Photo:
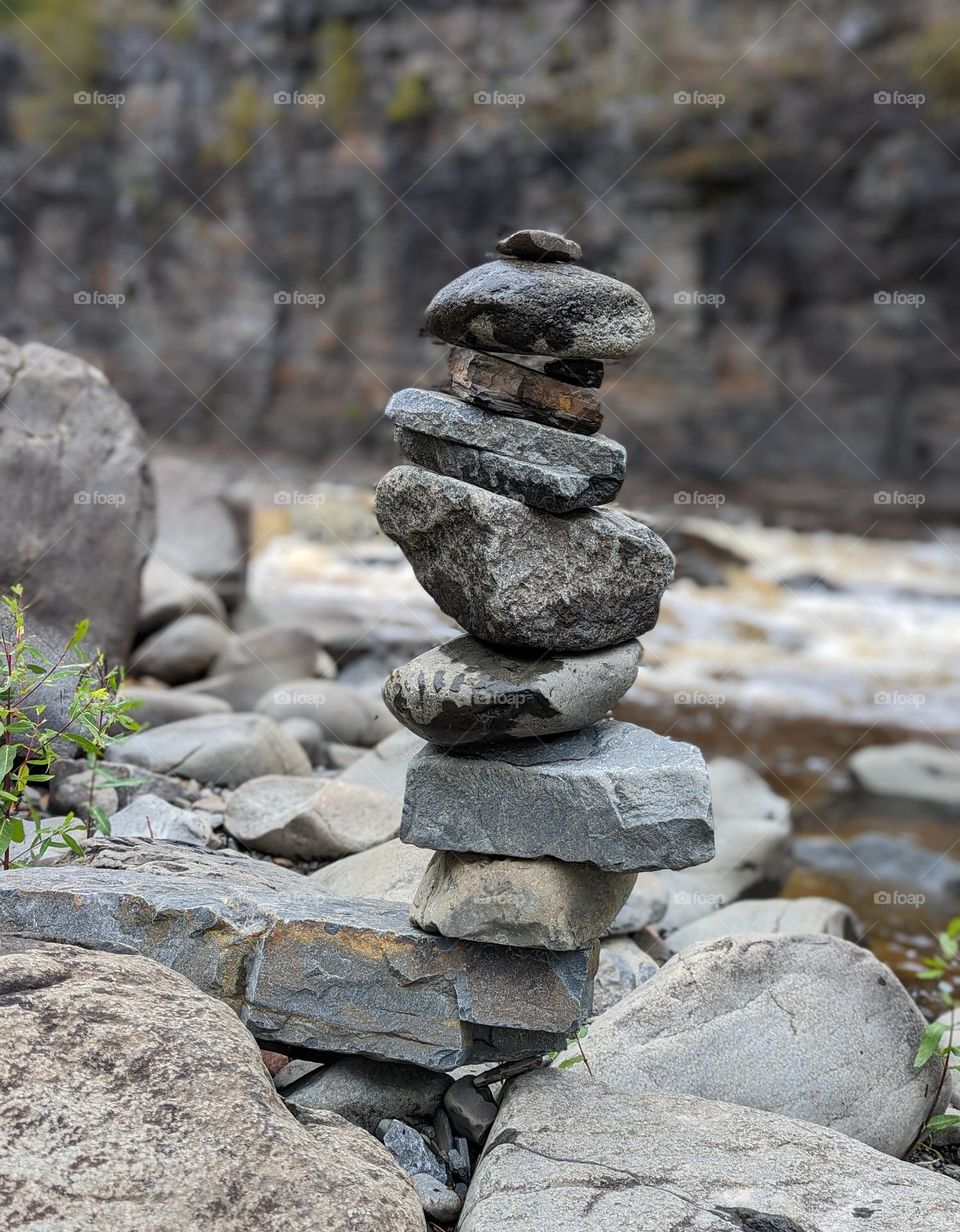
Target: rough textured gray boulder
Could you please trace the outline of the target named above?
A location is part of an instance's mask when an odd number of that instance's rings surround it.
[[[666,944],[671,952],[679,952],[692,945],[726,936],[740,936],[759,933],[826,934],[857,943],[865,931],[855,913],[843,903],[820,897],[804,897],[796,899],[748,899],[733,903],[688,924],[668,935]]]
[[[201,613],[192,613],[183,616],[148,636],[137,648],[130,660],[130,672],[137,676],[149,676],[172,685],[193,681],[205,674],[231,636],[228,628],[214,617]]]
[[[147,793],[138,796],[122,809],[110,816],[110,832],[113,837],[135,838],[139,837],[188,843],[204,846],[211,844],[213,836],[209,820],[201,813],[178,807],[154,795]]]
[[[137,627],[140,572],[154,533],[154,494],[145,461],[146,442],[134,415],[101,372],[76,356],[34,342],[18,347],[4,339],[0,407],[0,487],[7,499],[7,512],[0,530],[0,592],[22,579],[31,640],[56,659],[80,619],[90,619],[89,645],[102,647],[111,662],[125,661]],[[66,720],[73,691],[68,681],[44,690],[43,700],[55,727]],[[8,619],[4,608],[0,629]]]
[[[397,1162],[411,1177],[417,1175],[430,1175],[442,1184],[446,1181],[447,1172],[445,1167],[416,1130],[402,1121],[388,1118],[379,1128],[378,1135]]]
[[[929,1172],[881,1154],[839,1132],[755,1109],[673,1094],[630,1094],[593,1080],[578,1066],[574,1071],[542,1070],[512,1082],[467,1196],[459,1232],[689,1232],[905,1232],[921,1229],[951,1232],[957,1225],[957,1200],[951,1184]]]
[[[341,782],[370,787],[387,792],[402,801],[404,796],[408,766],[414,755],[424,747],[425,742],[412,732],[401,729],[380,741],[364,756],[349,766],[340,777]]]
[[[412,1184],[422,1205],[424,1212],[430,1219],[445,1225],[453,1225],[461,1209],[461,1200],[458,1195],[445,1186],[434,1177],[426,1173],[416,1173],[411,1178]]]
[[[416,847],[396,839],[392,840],[337,860],[309,875],[311,884],[337,896],[378,899],[411,905],[416,891],[434,853],[428,849]]]
[[[396,835],[400,823],[401,805],[395,798],[383,792],[342,783],[336,779],[320,779],[313,776],[269,775],[243,783],[231,796],[224,820],[224,829],[244,846],[273,855],[305,860],[338,858],[385,842]]]
[[[205,714],[224,714],[230,712],[231,706],[220,698],[199,692],[186,693],[179,690],[150,686],[133,685],[125,682],[122,691],[123,698],[138,703],[131,712],[133,718],[143,727],[155,727],[189,718],[195,718]]]
[[[563,373],[550,373],[549,366],[544,371],[494,355],[466,348],[453,347],[448,356],[451,390],[460,399],[502,415],[530,420],[583,435],[596,433],[602,424],[601,404],[596,388],[582,387],[587,382],[572,384],[566,378],[566,362],[558,360],[552,362],[563,367]],[[600,374],[595,386],[602,380],[603,365],[594,363]],[[582,364],[596,361],[573,361]]]
[[[562,517],[542,512],[469,484],[405,464],[388,472],[377,487],[377,512],[381,527],[405,551],[417,578],[440,607],[474,636],[499,644],[551,650],[554,654],[598,649],[641,635],[656,624],[661,597],[673,574],[673,556],[662,540],[642,524],[617,511],[581,510]]]
[[[635,639],[608,648],[579,655],[550,655],[537,652],[518,653],[502,650],[465,636],[436,647],[392,671],[383,687],[384,700],[397,719],[426,740],[443,745],[551,735],[587,726],[604,717],[635,681],[642,651]]]
[[[629,937],[615,937],[601,943],[598,959],[598,968],[594,983],[592,1015],[597,1017],[622,1000],[642,984],[656,975],[659,968],[657,963]]]
[[[385,412],[395,425],[397,443],[407,460],[555,514],[602,504],[614,499],[623,483],[626,459],[624,447],[605,436],[580,437],[568,431],[522,419],[510,419],[439,392],[410,388],[392,395]]]
[[[342,1057],[301,1079],[284,1098],[300,1107],[327,1109],[374,1134],[382,1119],[391,1118],[416,1123],[429,1121],[443,1103],[444,1093],[451,1084],[449,1076],[414,1065],[382,1061],[366,1057]]]
[[[614,937],[638,933],[649,925],[657,925],[667,912],[670,901],[670,890],[663,874],[655,872],[643,872],[638,875],[627,901],[608,930],[608,935]]]
[[[555,1049],[571,1036],[588,1012],[596,963],[592,951],[555,954],[432,937],[411,926],[404,905],[332,897],[312,889],[309,880],[289,870],[233,852],[212,852],[169,843],[99,839],[90,844],[90,856],[63,866],[9,871],[0,878],[0,934],[20,934],[97,948],[136,950],[180,972],[205,992],[229,1003],[261,1043],[314,1052],[362,1053],[442,1069]]]
[[[418,1198],[388,1153],[374,1138],[331,1114],[320,1115],[309,1129],[290,1116],[277,1096],[252,1038],[226,1006],[204,995],[178,975],[140,957],[6,938],[0,941],[0,984],[6,1044],[0,1066],[5,1111],[0,1121],[0,1199],[7,1228],[97,1229],[101,1232],[192,1232],[199,1228],[235,1232],[286,1232],[290,1228],[345,1232],[368,1226],[386,1232],[425,1232]]]
[[[781,934],[740,938],[727,937],[693,946],[670,960],[655,976],[594,1022],[590,1035],[590,1065],[598,1079],[622,1091],[680,1092],[764,1109],[830,1127],[888,1153],[901,1155],[930,1111],[942,1067],[938,1060],[918,1069],[912,1063],[926,1024],[922,1015],[895,975],[867,950],[834,936]]]
[[[374,746],[397,729],[397,723],[378,696],[336,681],[305,677],[270,686],[256,701],[255,710],[279,720],[295,717],[308,718],[319,724],[327,740],[345,744],[369,747]]]
[[[858,749],[850,758],[848,766],[856,781],[863,789],[873,794],[897,796],[960,808],[960,752],[942,746],[915,742],[906,742],[891,746],[876,746]]]
[[[438,851],[433,857],[416,892],[410,919],[423,930],[445,936],[485,941],[503,945],[540,947],[557,951],[581,949],[596,942],[625,902],[635,879],[634,873],[609,873],[589,864],[573,864],[554,859],[526,860]]]
[[[234,786],[256,777],[271,774],[308,775],[311,769],[309,760],[297,742],[266,715],[246,713],[204,715],[167,724],[158,728],[139,732],[109,749],[107,760],[134,764],[159,773],[172,773],[206,782]]]
[[[708,774],[699,750],[628,723],[606,720],[580,731],[552,737],[452,749],[427,745],[410,763],[400,838],[420,847],[534,859],[547,855],[575,863],[590,863],[608,871],[631,872],[653,868],[681,868],[710,859],[714,852]]]
[[[487,351],[594,359],[622,359],[636,353],[655,328],[652,313],[640,293],[619,281],[572,264],[509,259],[492,261],[469,270],[444,287],[433,298],[425,311],[425,331],[443,341]]]
[[[581,246],[576,242],[558,233],[537,229],[523,229],[514,232],[498,241],[495,249],[504,256],[528,260],[552,262],[557,261],[579,261],[582,256]]]

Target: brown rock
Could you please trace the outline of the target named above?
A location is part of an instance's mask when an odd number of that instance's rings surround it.
[[[580,387],[548,375],[541,371],[491,354],[460,347],[453,347],[448,358],[452,392],[461,399],[490,411],[509,416],[527,419],[586,435],[594,434],[603,423],[598,394],[593,389]]]
[[[500,240],[496,246],[498,252],[504,255],[527,260],[552,261],[579,261],[582,256],[582,250],[579,244],[560,234],[538,229],[524,229],[515,232]]]

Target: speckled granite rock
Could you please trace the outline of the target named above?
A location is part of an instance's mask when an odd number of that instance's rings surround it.
[[[427,932],[503,945],[538,947],[555,951],[575,950],[592,945],[603,933],[626,901],[636,876],[632,873],[609,873],[589,864],[575,864],[553,859],[526,860],[439,851],[433,857],[416,892],[411,913],[412,921]]]
[[[708,860],[714,853],[708,776],[703,758],[694,746],[677,742],[630,724],[607,720],[586,729],[553,737],[450,749],[427,745],[410,763],[400,837],[407,842],[440,850],[472,852],[532,859],[547,855],[575,863],[591,863],[610,871],[631,872],[654,868],[680,868]]]
[[[361,1227],[386,1232],[425,1232],[419,1201],[386,1150],[374,1138],[332,1114],[319,1114],[311,1126],[298,1125],[276,1094],[254,1041],[226,1006],[198,992],[188,981],[146,958],[9,938],[0,939],[0,980],[6,1047],[0,1066],[4,1110],[0,1123],[0,1200],[7,1229],[96,1229],[100,1232],[214,1232],[286,1232],[294,1227],[319,1232],[352,1232]]]
[[[563,516],[547,514],[464,482],[407,465],[391,469],[377,487],[377,513],[382,529],[399,544],[413,566],[417,578],[442,609],[474,636],[503,645],[550,649],[554,654],[599,649],[641,635],[656,624],[661,596],[673,575],[673,557],[663,540],[642,524],[616,511],[582,510]]]
[[[492,261],[471,269],[441,289],[429,303],[425,316],[425,331],[443,341],[489,351],[553,356],[563,358],[621,359],[636,353],[654,328],[653,315],[640,293],[625,284],[577,265],[508,259]]]
[[[333,897],[317,891],[299,874],[234,853],[214,853],[167,843],[98,839],[86,859],[55,867],[8,871],[0,880],[0,932],[102,949],[136,951],[178,971],[205,992],[230,1004],[260,1042],[315,1052],[366,1053],[446,1071],[466,1064],[552,1050],[562,1045],[588,1014],[597,958],[591,950],[557,954],[432,937],[411,925],[404,905]]]
[[[635,639],[608,648],[579,655],[555,656],[535,652],[509,653],[465,635],[428,651],[391,672],[383,688],[384,700],[396,718],[413,732],[436,744],[456,744],[556,734],[586,726],[604,717],[635,681],[642,651]]]
[[[467,404],[447,394],[412,388],[397,392],[387,405],[386,414],[395,423],[397,443],[407,460],[550,512],[562,513],[603,504],[614,499],[622,485],[627,453],[621,445],[601,435],[583,438],[562,430],[522,419],[514,420]]]

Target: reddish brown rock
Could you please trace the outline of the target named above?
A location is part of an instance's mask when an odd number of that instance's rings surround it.
[[[490,411],[509,416],[523,418],[586,435],[596,433],[602,424],[600,401],[595,389],[580,387],[547,375],[539,370],[494,355],[456,346],[450,351],[449,364],[452,392],[461,399]]]

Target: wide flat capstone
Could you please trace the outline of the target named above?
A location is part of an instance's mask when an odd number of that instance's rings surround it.
[[[258,1040],[309,1052],[359,1053],[447,1070],[471,1063],[529,1055],[562,1047],[589,1013],[596,959],[593,949],[557,954],[431,936],[413,927],[403,904],[332,897],[298,874],[234,853],[214,853],[160,841],[97,839],[85,859],[58,866],[8,871],[0,880],[0,933],[145,955],[182,974],[202,990],[230,1004]]]
[[[457,851],[535,859],[546,856],[617,872],[683,868],[705,862],[714,855],[709,779],[700,750],[628,723],[606,719],[586,729],[551,737],[454,748],[427,745],[410,763],[400,836],[404,841],[442,851]]]

